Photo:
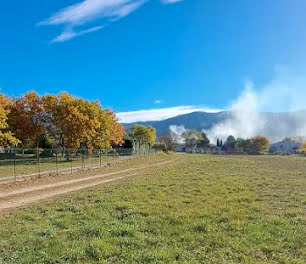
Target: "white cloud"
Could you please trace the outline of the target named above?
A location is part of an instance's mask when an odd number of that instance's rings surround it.
[[[159,99],[156,99],[154,102],[154,104],[159,104],[163,103],[163,101]]]
[[[163,108],[155,109],[143,110],[117,113],[117,116],[122,123],[130,123],[142,121],[158,121],[184,114],[185,114],[198,111],[208,112],[212,113],[213,112],[219,112],[223,110],[220,110],[214,109],[198,106],[177,106],[175,107]]]
[[[106,25],[125,17],[139,8],[144,4],[151,0],[83,0],[83,1],[65,8],[59,11],[37,25],[49,25],[64,26],[63,32],[58,36],[51,42],[61,42],[66,41],[81,35],[100,30]],[[102,26],[98,26],[87,29],[78,29],[88,23],[92,23],[98,20],[104,25]],[[161,0],[162,3],[169,4],[181,1],[183,0]]]

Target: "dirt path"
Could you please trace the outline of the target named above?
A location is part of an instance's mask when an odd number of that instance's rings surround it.
[[[0,214],[4,212],[9,211],[13,209],[25,206],[29,204],[37,202],[51,198],[60,195],[81,190],[103,184],[118,180],[141,173],[142,170],[152,168],[160,168],[171,165],[179,160],[179,158],[176,158],[169,160],[144,166],[139,166],[131,168],[103,174],[76,179],[57,181],[53,183],[44,184],[39,186],[32,186],[16,190],[10,190],[0,193]]]
[[[14,176],[4,177],[0,177],[0,184],[4,184],[8,183],[12,181],[18,181],[39,176],[55,174],[62,173],[60,174],[66,173],[70,173],[83,170],[84,168],[85,167],[79,166],[75,166],[77,167],[71,167],[54,169],[52,170],[42,171],[38,173],[22,174]],[[88,169],[92,169],[99,168],[104,166],[108,163],[103,161],[103,165],[100,165],[100,163],[96,163],[88,165],[85,168]],[[125,160],[130,159],[130,155],[125,157],[121,157],[120,161],[115,161],[109,162],[113,164]]]

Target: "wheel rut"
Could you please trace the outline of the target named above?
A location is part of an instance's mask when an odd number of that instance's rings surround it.
[[[104,184],[116,181],[139,174],[146,169],[158,169],[169,166],[178,162],[181,158],[176,158],[165,161],[156,163],[148,165],[139,166],[107,173],[75,179],[66,180],[62,180],[41,185],[37,186],[31,186],[16,190],[7,191],[0,193],[0,214],[4,212],[8,212],[18,208],[27,206],[27,205],[45,200],[62,195],[69,193],[74,192]]]

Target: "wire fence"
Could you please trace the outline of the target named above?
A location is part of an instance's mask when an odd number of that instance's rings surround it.
[[[74,172],[91,168],[99,168],[109,164],[113,164],[122,160],[130,159],[136,156],[147,155],[155,152],[154,150],[146,149],[140,151],[136,151],[132,149],[114,149],[110,150],[98,149],[64,149],[60,148],[52,149],[22,149],[13,148],[9,149],[0,149],[0,183],[15,180],[17,180],[29,177],[37,177],[54,174],[67,173],[73,174]]]

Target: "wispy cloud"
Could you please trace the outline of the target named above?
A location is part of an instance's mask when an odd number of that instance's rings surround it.
[[[83,0],[83,1],[65,8],[52,15],[45,20],[37,24],[40,25],[64,26],[64,29],[61,34],[52,40],[52,42],[60,42],[67,41],[79,36],[100,30],[105,26],[126,16],[137,10],[143,5],[150,0]],[[81,29],[88,24],[94,22],[99,22],[103,24],[87,29]],[[160,0],[162,3],[167,4],[175,3],[184,0]]]
[[[152,109],[127,112],[125,112],[117,113],[117,116],[122,123],[130,123],[142,121],[157,121],[162,120],[180,115],[194,112],[199,111],[214,113],[212,112],[219,112],[223,110],[217,109],[207,108],[203,106],[196,106],[188,105],[186,106],[179,106],[166,108]]]
[[[159,104],[163,103],[163,101],[159,99],[156,99],[154,102],[154,104]]]
[[[98,27],[93,27],[86,30],[82,30],[78,32],[76,32],[72,30],[67,29],[54,39],[53,38],[52,42],[62,42],[67,41],[74,38],[78,36],[84,35],[93,32],[98,31],[104,27],[102,26],[96,26]]]
[[[176,3],[179,2],[184,1],[182,0],[162,0],[160,1],[166,4]]]

